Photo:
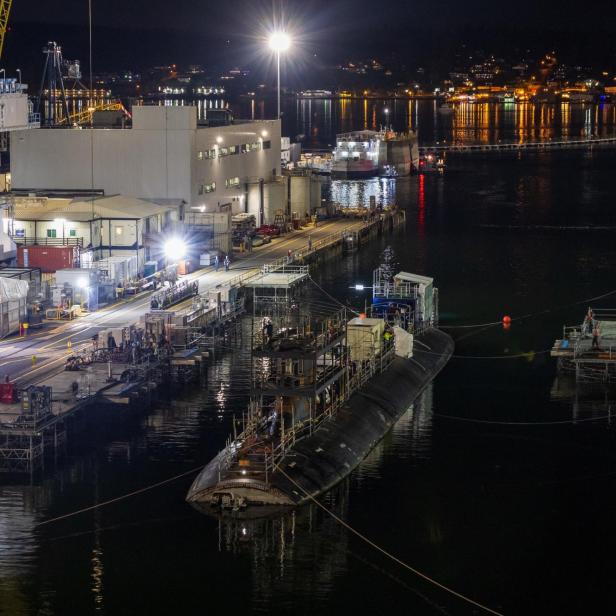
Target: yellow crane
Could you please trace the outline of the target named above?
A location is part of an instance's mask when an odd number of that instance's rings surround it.
[[[13,0],[0,0],[0,58],[2,55],[4,41],[7,29],[10,12]]]
[[[105,103],[100,103],[94,106],[91,106],[84,110],[73,114],[70,114],[68,118],[64,117],[60,119],[57,123],[59,125],[67,124],[72,125],[79,125],[89,123],[91,123],[94,112],[99,111],[122,111],[126,117],[130,118],[130,114],[119,100]]]

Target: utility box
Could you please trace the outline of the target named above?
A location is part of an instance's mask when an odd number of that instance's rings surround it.
[[[384,328],[385,324],[382,319],[368,318],[363,318],[357,317],[348,322],[347,329],[347,342],[350,352],[351,361],[361,362],[370,360],[377,356],[381,351],[383,347]]]

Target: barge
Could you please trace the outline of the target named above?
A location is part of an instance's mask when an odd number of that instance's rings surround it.
[[[186,501],[207,512],[233,512],[248,516],[258,516],[279,508],[300,505],[329,490],[356,468],[447,363],[453,351],[453,340],[438,328],[438,293],[431,278],[400,272],[394,275],[391,267],[392,255],[388,252],[384,263],[374,272],[373,309],[368,313],[349,319],[344,308],[315,323],[309,312],[309,303],[284,297],[285,307],[275,294],[266,302],[254,302],[252,368],[253,390],[248,412],[242,417],[240,434],[235,427],[223,450],[203,469],[190,488]]]

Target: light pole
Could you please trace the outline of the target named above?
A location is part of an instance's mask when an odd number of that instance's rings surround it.
[[[18,73],[19,77],[19,81],[20,87],[22,84],[22,73],[21,69],[17,68],[16,71]]]
[[[277,69],[277,118],[280,119],[281,115],[281,95],[280,72],[280,62],[281,52],[287,51],[290,46],[290,38],[288,34],[282,31],[275,32],[270,36],[269,41],[270,48],[276,53]]]

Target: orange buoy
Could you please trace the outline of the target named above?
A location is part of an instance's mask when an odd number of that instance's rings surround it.
[[[503,324],[508,325],[510,325],[512,321],[511,317],[507,315],[505,316],[504,316],[502,320]]]

